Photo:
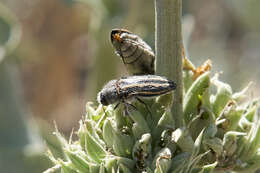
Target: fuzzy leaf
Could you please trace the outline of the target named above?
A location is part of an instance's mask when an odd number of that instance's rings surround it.
[[[129,169],[131,170],[134,169],[135,165],[135,162],[133,160],[123,157],[116,157],[116,158],[118,165],[120,165],[118,164],[124,165]]]
[[[105,167],[103,163],[100,165],[99,173],[106,173]]]
[[[242,155],[243,160],[244,160],[248,159],[254,155],[259,147],[260,143],[260,124],[259,121],[256,125],[255,123],[251,130],[249,134],[248,142],[243,153],[243,157]]]
[[[87,118],[91,119],[94,114],[95,116],[95,110],[93,107],[92,108],[93,102],[87,102],[85,107],[86,111],[86,118]]]
[[[154,172],[157,173],[166,173],[169,169],[171,165],[171,160],[172,154],[170,150],[171,149],[165,148],[164,148],[160,151],[159,151],[155,157],[152,165],[156,165],[156,168]]]
[[[172,159],[171,169],[171,173],[178,173],[182,172],[182,171],[187,165],[190,158],[190,154],[188,152],[184,152],[180,154],[179,154]]]
[[[193,151],[192,152],[191,159],[192,159],[197,156],[200,150],[203,137],[203,135],[205,131],[205,130],[204,128],[196,139],[194,145]]]
[[[93,164],[88,162],[83,158],[81,157],[76,153],[66,149],[65,152],[65,153],[68,157],[72,163],[75,169],[79,170],[82,173],[88,173],[90,172],[89,167],[90,164]]]
[[[116,123],[117,129],[122,129],[124,125],[125,126],[127,124],[126,119],[124,113],[125,108],[124,108],[123,104],[121,104],[117,107],[118,108],[114,110],[115,121]]]
[[[245,133],[233,131],[228,131],[230,132],[225,133],[223,140],[223,144],[224,150],[225,150],[227,155],[229,156],[234,155],[232,154],[236,151],[237,147],[237,140],[240,136],[244,136],[247,134]]]
[[[245,116],[248,121],[253,122],[255,114],[256,114],[256,111],[258,107],[258,105],[253,105],[253,106],[249,108],[244,116]]]
[[[194,141],[193,141],[191,136],[189,134],[188,128],[187,130],[186,127],[181,127],[183,128],[179,128],[175,130],[172,134],[172,141],[174,141],[182,150],[182,151],[186,152],[190,152],[191,153],[193,151],[194,147]]]
[[[124,166],[126,165],[120,164],[119,165],[120,169],[124,172],[122,173],[133,173],[127,168],[129,167]]]
[[[132,129],[133,135],[134,133],[135,140],[140,139],[142,135],[146,133],[150,133],[150,130],[145,120],[141,114],[140,115],[139,111],[133,110],[132,112],[131,110],[131,115],[130,115],[134,122]],[[150,116],[152,115],[147,115]]]
[[[210,138],[212,139],[208,138],[203,140],[203,145],[206,150],[210,150],[209,149],[213,150],[216,154],[220,155],[221,154],[223,150],[223,146],[222,141],[220,138],[214,137],[215,138]]]
[[[122,134],[120,133],[122,132],[115,131],[114,134],[114,139],[113,148],[115,152],[118,156],[125,157],[130,157],[132,152],[132,149],[134,144],[133,137],[128,135]]]
[[[170,94],[167,94],[160,96],[157,98],[156,99],[156,104],[157,104],[166,110],[170,108],[173,102],[173,97],[174,99],[173,93],[168,93]]]
[[[203,137],[206,138],[213,138],[216,134],[218,129],[217,128],[216,124],[214,123],[212,123],[208,125],[209,126],[205,128],[207,129],[205,129]]]
[[[174,129],[175,127],[175,123],[172,116],[171,112],[169,109],[165,112],[164,113],[158,122],[158,126],[167,128]]]
[[[224,113],[225,118],[227,119],[227,123],[224,123],[222,127],[226,130],[224,131],[229,131],[227,130],[233,131],[237,129],[239,120],[240,120],[243,114],[244,110],[245,109],[239,108],[235,108],[233,105],[229,110],[228,112]]]
[[[247,120],[247,119],[244,115],[239,121],[238,126],[239,124],[239,127],[242,131],[249,132],[249,131],[251,128],[253,123]]]
[[[250,82],[246,87],[239,92],[234,93],[232,96],[232,97],[235,101],[239,101],[245,97],[246,97],[245,93],[246,93],[251,86],[252,86],[253,82]]]
[[[67,162],[65,162],[60,159],[58,161],[61,166],[62,171],[65,173],[77,173],[77,171],[72,168],[71,164],[70,164]]]
[[[194,83],[192,85],[187,92],[184,97],[184,118],[186,123],[190,121],[193,117],[193,116],[198,114],[197,109],[198,111],[198,106],[201,100],[199,96],[201,96],[204,92],[209,86],[210,83],[209,72],[206,72],[196,79]]]
[[[215,114],[217,118],[223,110],[227,104],[232,98],[232,90],[230,86],[230,85],[227,84],[218,80],[217,77],[216,78],[212,80],[212,83],[216,85],[217,89],[217,93],[216,94],[212,100],[213,107],[213,111]]]
[[[186,93],[192,84],[193,82],[193,73],[190,71],[185,70],[184,72],[183,70],[183,76],[184,86],[184,90]]]
[[[143,163],[144,161],[145,163],[147,158],[148,160],[151,156],[151,134],[147,133],[147,134],[142,135],[141,139],[137,141],[136,142],[133,148],[132,155],[133,159],[138,163],[139,162]]]
[[[93,136],[92,136],[87,132],[85,136],[85,149],[88,154],[95,162],[100,163],[101,163],[101,161],[105,158],[106,154],[106,152],[104,148],[97,142]]]
[[[218,163],[219,162],[214,162],[214,163],[207,165],[203,166],[201,171],[199,172],[202,173],[212,173],[217,165]]]
[[[99,173],[100,169],[100,165],[92,164],[90,164],[89,167],[90,173]]]
[[[118,166],[116,156],[108,156],[108,157],[104,159],[105,163],[104,166],[107,171],[108,172],[112,172],[113,169],[117,169]]]
[[[112,148],[114,140],[114,129],[112,125],[112,120],[109,118],[107,118],[104,123],[103,128],[103,136],[104,140],[106,143],[108,147]]]

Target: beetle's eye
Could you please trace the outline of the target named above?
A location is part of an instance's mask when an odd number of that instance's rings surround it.
[[[113,35],[113,37],[116,41],[121,42],[120,34],[118,33],[117,33]]]
[[[116,40],[118,40],[120,38],[120,32],[117,30],[112,30],[111,35],[111,41]],[[119,38],[118,37],[119,35]]]
[[[106,99],[105,94],[104,96],[101,92],[100,97],[100,101],[102,105],[107,106],[108,104],[107,100]]]

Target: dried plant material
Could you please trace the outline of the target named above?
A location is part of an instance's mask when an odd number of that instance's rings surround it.
[[[196,79],[201,75],[206,72],[211,70],[212,64],[211,60],[209,59],[206,61],[200,66],[194,70],[193,71],[194,75],[193,73],[193,77],[194,81]]]

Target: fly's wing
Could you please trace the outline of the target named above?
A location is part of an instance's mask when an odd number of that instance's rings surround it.
[[[170,92],[176,88],[176,84],[172,81],[160,76],[152,75],[145,75],[141,76],[133,76],[122,78],[118,81],[120,81],[120,89],[126,98],[137,97],[150,97],[159,96]]]
[[[122,59],[127,69],[131,74],[135,75],[154,74],[154,68],[155,56],[153,51],[150,46],[146,43],[138,36],[126,30],[122,29],[113,29],[111,33],[111,41],[117,53]]]

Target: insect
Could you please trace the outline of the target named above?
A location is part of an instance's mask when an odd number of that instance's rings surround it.
[[[155,62],[155,56],[153,51],[150,46],[146,43],[138,36],[125,29],[113,29],[111,33],[111,41],[117,55],[120,56],[130,74],[137,75],[154,74],[155,70],[154,64]]]
[[[138,76],[133,76],[123,77],[117,80],[112,80],[108,82],[98,94],[97,98],[98,102],[105,106],[108,105],[116,103],[115,109],[122,102],[125,106],[129,105],[134,106],[129,103],[128,102],[132,99],[136,99],[142,103],[145,104],[140,98],[149,98],[158,96],[166,94],[172,91],[176,88],[176,84],[172,81],[160,76],[154,75],[136,75]]]

